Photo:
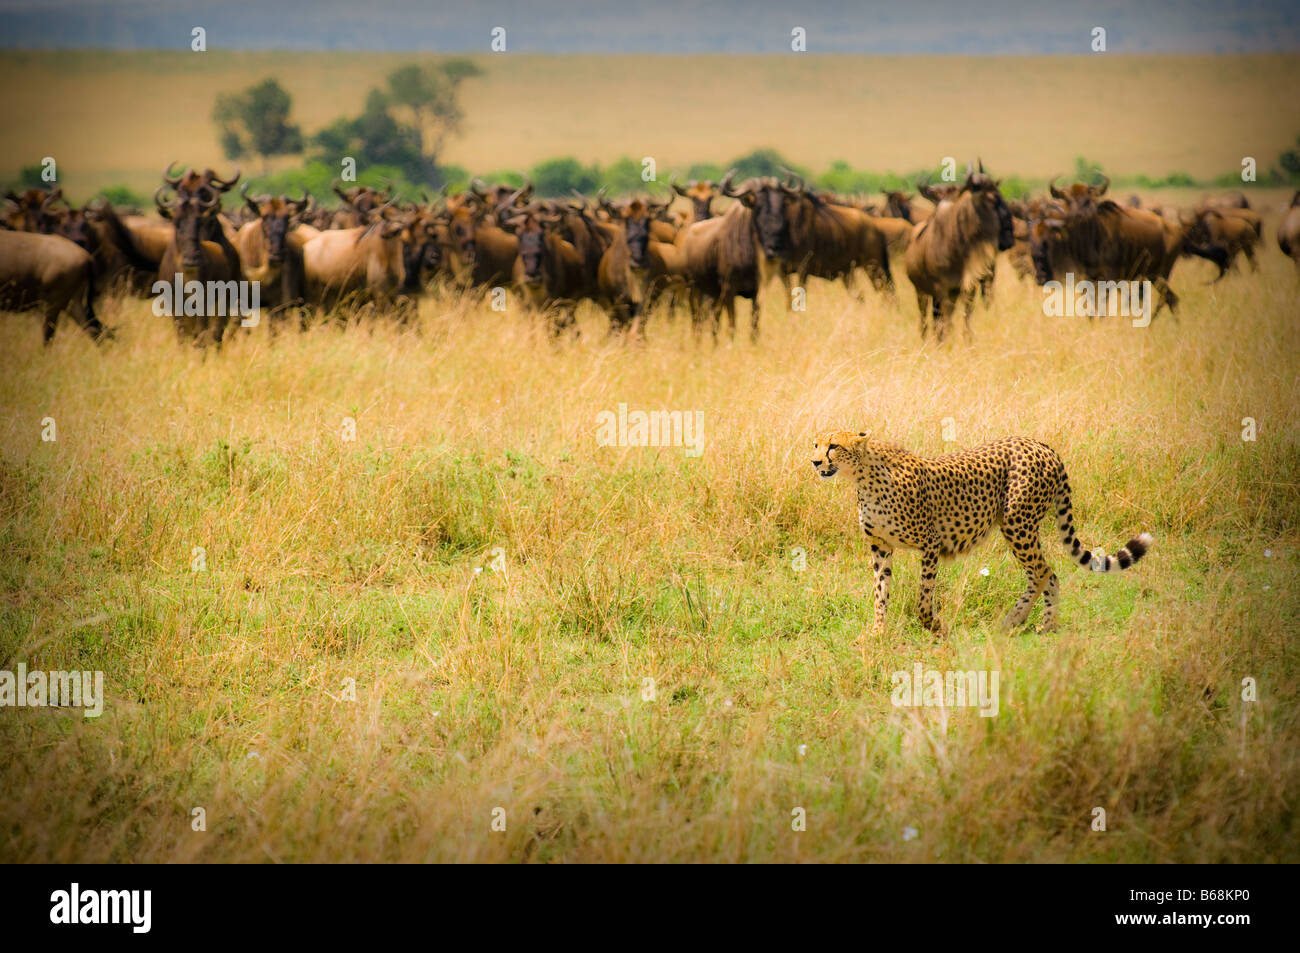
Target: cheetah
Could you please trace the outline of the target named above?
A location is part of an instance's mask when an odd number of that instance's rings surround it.
[[[1142,532],[1112,557],[1101,550],[1085,550],[1074,531],[1068,479],[1059,455],[1045,444],[1022,437],[1008,437],[964,451],[928,460],[861,432],[827,431],[816,437],[812,465],[823,479],[844,471],[856,483],[860,524],[870,543],[875,577],[873,635],[883,634],[888,600],[892,558],[895,548],[916,549],[922,553],[918,615],[923,626],[938,635],[944,633],[932,603],[938,560],[966,554],[998,526],[1028,578],[1027,587],[1002,623],[1012,629],[1023,623],[1040,593],[1044,595],[1043,629],[1051,629],[1057,621],[1058,580],[1040,549],[1039,523],[1054,508],[1061,541],[1076,563],[1097,572],[1118,572],[1136,563],[1152,546],[1152,535]]]

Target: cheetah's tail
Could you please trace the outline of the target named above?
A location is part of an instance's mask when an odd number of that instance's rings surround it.
[[[1144,532],[1129,540],[1127,544],[1111,557],[1101,549],[1086,549],[1076,535],[1074,530],[1068,480],[1063,478],[1058,492],[1057,505],[1057,520],[1061,543],[1070,553],[1071,557],[1078,565],[1089,568],[1093,571],[1105,573],[1121,571],[1130,567],[1145,555],[1154,542],[1152,535]]]

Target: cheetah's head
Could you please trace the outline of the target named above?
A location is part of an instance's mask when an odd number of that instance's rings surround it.
[[[867,438],[867,434],[847,431],[826,431],[818,435],[814,443],[813,467],[822,478],[831,478],[844,466],[853,462],[856,458],[855,447]]]

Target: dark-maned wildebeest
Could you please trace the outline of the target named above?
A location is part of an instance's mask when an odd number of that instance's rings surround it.
[[[517,255],[513,268],[513,284],[525,305],[548,315],[551,332],[555,334],[575,327],[575,309],[581,299],[588,296],[590,282],[585,260],[572,243],[562,237],[556,227],[561,220],[559,215],[536,208],[527,208],[522,212],[515,212],[507,221],[517,240]]]
[[[1292,258],[1298,270],[1300,270],[1300,191],[1297,191],[1293,197],[1290,204],[1278,226],[1277,239],[1280,248],[1284,254]]]
[[[1239,254],[1244,254],[1254,271],[1258,271],[1258,264],[1255,257],[1255,248],[1261,238],[1261,223],[1257,214],[1248,209],[1222,209],[1204,208],[1181,219],[1188,243],[1186,254],[1196,254],[1190,250],[1193,246],[1220,246],[1226,253],[1226,259],[1220,266],[1219,280],[1233,266]]]
[[[690,284],[693,324],[697,333],[704,318],[704,305],[708,306],[715,343],[718,336],[722,308],[727,310],[730,332],[734,339],[736,325],[735,297],[744,297],[751,301],[751,340],[757,340],[760,314],[758,299],[758,258],[752,232],[752,213],[742,202],[736,202],[722,216],[691,224],[683,229],[677,243],[682,255],[684,273]]]
[[[784,285],[789,275],[797,275],[798,285],[805,288],[808,275],[830,280],[841,279],[852,292],[858,267],[865,269],[876,289],[894,294],[885,237],[873,223],[873,218],[857,208],[827,203],[791,172],[785,185],[774,179],[751,179],[738,189],[731,189],[729,175],[722,192],[737,199],[752,212],[751,227],[757,254],[760,288],[766,287],[772,276],[780,276]]]
[[[67,308],[86,332],[98,340],[110,335],[94,315],[94,265],[90,254],[62,236],[6,230],[0,232],[0,309],[15,311],[42,309],[44,313],[43,333],[44,343],[48,345],[54,336],[59,315]]]
[[[933,321],[937,341],[944,339],[959,297],[965,297],[965,324],[967,340],[971,338],[970,318],[975,291],[990,273],[997,252],[1009,249],[1015,240],[1011,213],[998,188],[999,183],[984,172],[981,164],[978,171],[968,171],[965,181],[953,198],[941,198],[929,219],[915,227],[911,243],[905,255],[906,271],[917,293],[922,340],[926,337],[929,324]]]
[[[220,346],[228,323],[233,314],[227,303],[230,299],[230,290],[237,289],[242,277],[238,256],[226,241],[218,242],[205,237],[214,233],[224,235],[214,220],[220,205],[220,192],[208,185],[200,184],[192,191],[180,191],[166,204],[161,197],[167,185],[160,186],[154,197],[156,207],[162,216],[171,220],[174,227],[173,238],[160,263],[158,277],[161,282],[187,289],[193,281],[203,287],[202,302],[196,313],[172,296],[172,314],[179,339],[202,347],[210,343]]]
[[[1105,177],[1100,185],[1075,183],[1063,190],[1050,183],[1050,194],[1063,205],[1063,217],[1048,217],[1032,224],[1030,238],[1037,278],[1041,284],[1073,272],[1075,277],[1095,281],[1150,281],[1158,298],[1153,314],[1166,304],[1175,313],[1178,299],[1168,282],[1177,258],[1186,253],[1212,260],[1222,271],[1228,258],[1225,249],[1216,245],[1200,245],[1188,236],[1186,226],[1175,220],[1146,210],[1126,208],[1104,197],[1109,183]]]

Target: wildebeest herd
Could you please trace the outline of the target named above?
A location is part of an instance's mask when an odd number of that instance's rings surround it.
[[[407,317],[420,296],[436,286],[499,296],[511,290],[557,334],[574,327],[577,304],[591,300],[608,314],[612,334],[644,335],[646,316],[663,296],[688,304],[696,331],[709,327],[716,340],[724,310],[734,336],[737,297],[751,300],[751,336],[759,334],[759,292],[779,277],[788,296],[811,276],[838,281],[855,292],[861,271],[882,295],[895,295],[889,255],[901,255],[920,310],[920,334],[943,339],[961,305],[968,335],[975,298],[991,296],[999,252],[1020,276],[1044,284],[1068,274],[1094,281],[1151,281],[1161,307],[1178,305],[1169,281],[1177,259],[1191,254],[1215,262],[1221,278],[1241,254],[1254,266],[1262,219],[1242,194],[1217,198],[1185,210],[1140,207],[1136,197],[1122,205],[1107,197],[1108,183],[1076,183],[1025,202],[1008,202],[981,162],[969,166],[962,183],[918,182],[919,197],[888,191],[881,203],[835,195],[810,187],[794,172],[736,182],[734,171],[718,182],[672,183],[661,197],[538,199],[530,182],[518,188],[473,182],[468,190],[414,202],[395,199],[390,188],[333,185],[341,205],[321,207],[308,197],[239,194],[244,201],[226,212],[222,200],[241,176],[167,168],[154,198],[158,218],[98,200],[79,209],[66,203],[60,188],[7,192],[0,222],[0,309],[43,311],[47,344],[65,308],[97,339],[112,334],[95,318],[95,295],[120,284],[142,297],[155,296],[157,282],[224,288],[255,282],[273,330],[306,326],[314,313],[365,310]],[[198,305],[172,311],[181,341],[219,345],[233,319],[223,298],[198,295]],[[1295,193],[1277,231],[1278,246],[1300,266],[1300,197]]]

